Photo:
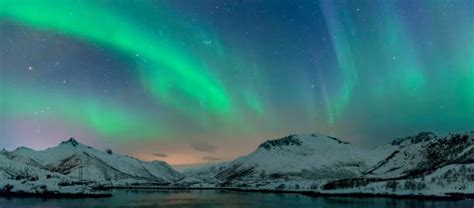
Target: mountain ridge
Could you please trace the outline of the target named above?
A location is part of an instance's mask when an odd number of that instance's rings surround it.
[[[75,178],[80,176],[81,180],[90,181],[118,181],[126,179],[133,180],[144,180],[160,182],[170,182],[181,177],[181,174],[174,170],[166,163],[162,161],[142,161],[136,158],[124,155],[114,153],[109,149],[102,151],[78,142],[75,138],[71,138],[61,142],[56,146],[41,150],[35,150],[23,147],[19,147],[12,151],[5,151],[1,153],[7,158],[33,167]],[[87,172],[84,174],[79,172]]]
[[[294,134],[281,138],[264,141],[253,151],[247,155],[241,156],[233,160],[189,169],[181,173],[176,171],[164,161],[142,161],[136,158],[114,153],[111,149],[99,150],[81,143],[73,138],[63,141],[56,146],[41,150],[35,150],[25,147],[19,147],[12,151],[0,150],[0,186],[12,191],[32,193],[50,191],[64,193],[92,193],[95,187],[114,187],[131,188],[144,186],[151,188],[227,188],[243,190],[299,191],[334,194],[357,193],[361,194],[426,195],[447,196],[451,193],[474,194],[474,131],[441,135],[430,132],[421,132],[415,135],[395,139],[391,142],[373,149],[364,148],[336,138],[317,133],[303,134]]]
[[[389,143],[372,149],[363,148],[335,138],[318,134],[295,134],[277,139],[268,140],[260,144],[256,150],[246,155],[233,160],[198,168],[189,169],[184,172],[186,176],[181,183],[186,186],[195,186],[226,187],[249,189],[289,190],[309,190],[328,193],[356,192],[386,194],[438,194],[442,195],[449,192],[474,193],[474,131],[463,132],[441,135],[431,132],[421,132],[415,135],[396,139]]]

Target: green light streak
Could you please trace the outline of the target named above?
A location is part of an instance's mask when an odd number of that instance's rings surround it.
[[[262,116],[264,112],[264,108],[262,104],[255,93],[253,93],[250,91],[245,94],[245,100],[248,107],[259,116]]]
[[[354,59],[348,37],[346,35],[347,32],[341,26],[337,12],[331,2],[324,2],[322,5],[329,34],[331,37],[334,50],[337,60],[339,70],[340,69],[343,81],[343,85],[328,99],[330,100],[327,112],[328,112],[328,122],[332,124],[346,109],[351,99],[354,88],[358,86],[359,80],[357,68],[354,62]]]
[[[163,132],[156,122],[144,116],[138,111],[131,111],[121,106],[108,103],[102,100],[62,95],[51,93],[44,93],[38,94],[33,90],[28,88],[12,87],[8,87],[2,83],[2,96],[0,96],[0,103],[1,109],[0,114],[3,114],[18,117],[46,119],[51,118],[56,118],[80,125],[85,125],[106,138],[123,139],[138,137],[145,139],[152,139],[163,134]]]
[[[139,73],[143,84],[158,101],[173,106],[180,102],[175,96],[178,92],[186,95],[193,104],[199,103],[202,108],[218,115],[226,115],[232,111],[231,101],[224,87],[214,78],[209,73],[197,59],[189,55],[184,48],[171,38],[163,37],[158,38],[142,28],[136,23],[121,17],[121,13],[98,6],[91,1],[61,3],[51,0],[49,1],[3,1],[0,10],[0,17],[19,22],[38,29],[63,33],[70,36],[108,46],[132,57],[141,57],[150,60],[152,66]],[[177,108],[184,111],[184,105],[180,104]],[[173,85],[172,90],[169,85]]]
[[[414,45],[411,41],[410,35],[406,29],[406,27],[400,19],[399,14],[393,10],[391,3],[383,3],[382,2],[385,26],[380,29],[379,45],[384,46],[382,49],[386,55],[387,68],[390,69],[390,77],[396,80],[394,85],[403,89],[408,94],[419,94],[421,89],[425,83],[425,79],[421,69],[422,69],[414,50]]]

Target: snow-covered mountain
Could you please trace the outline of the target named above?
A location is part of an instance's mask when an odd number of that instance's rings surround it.
[[[38,151],[23,147],[18,148],[11,152],[5,151],[1,153],[3,157],[15,162],[15,164],[19,164],[26,165],[30,168],[60,174],[76,180],[81,180],[93,182],[104,182],[117,183],[129,181],[146,181],[160,183],[168,183],[173,181],[182,177],[180,173],[176,171],[164,162],[160,161],[145,162],[129,156],[114,153],[110,150],[102,151],[96,149],[82,144],[72,138],[66,141],[61,142],[58,146],[44,150]]]
[[[286,178],[299,178],[308,180],[339,179],[353,177],[359,175],[365,170],[377,161],[373,158],[369,157],[368,151],[343,141],[330,137],[319,134],[301,134],[299,135],[292,135],[279,139],[267,141],[263,143],[252,153],[230,162],[226,162],[197,169],[192,169],[185,172],[188,176],[199,178],[209,182],[228,183],[240,182],[245,183],[252,181],[260,183],[264,181],[276,180]]]
[[[187,176],[177,184],[196,187],[225,187],[255,189],[288,190],[309,190],[332,193],[361,192],[366,193],[411,194],[415,191],[419,194],[444,194],[450,192],[474,193],[474,132],[457,133],[443,136],[428,132],[424,132],[417,135],[395,140],[391,143],[371,150],[358,147],[346,142],[330,137],[319,134],[310,134],[292,135],[279,139],[266,141],[253,152],[235,160],[188,170],[183,173]]]
[[[384,145],[372,151],[384,154],[385,158],[366,171],[364,175],[372,177],[390,178],[405,177],[411,177],[429,174],[442,167],[453,164],[467,164],[474,163],[474,132],[456,133],[441,136],[431,132],[422,132],[417,135],[394,140],[391,144]]]
[[[300,134],[263,142],[254,152],[230,161],[187,170],[181,174],[162,161],[144,162],[129,156],[114,153],[110,150],[103,151],[81,144],[72,138],[54,147],[39,151],[21,147],[13,151],[0,151],[0,193],[9,191],[35,193],[53,192],[68,193],[93,193],[92,187],[103,186],[121,186],[130,187],[134,186],[196,188],[200,187],[250,189],[255,190],[310,191],[325,193],[356,193],[410,195],[448,195],[452,193],[474,194],[474,132],[455,133],[446,135],[438,135],[427,131],[413,136],[397,139],[390,143],[374,149],[366,149],[335,138],[318,134]]]
[[[13,160],[5,156],[8,152],[4,151],[0,151],[0,195],[12,193],[57,193],[80,194],[87,194],[92,193],[91,189],[87,187],[83,187],[79,185],[75,185],[63,186],[64,182],[68,182],[74,181],[73,179],[60,173],[56,173],[40,168],[23,163],[19,161]]]

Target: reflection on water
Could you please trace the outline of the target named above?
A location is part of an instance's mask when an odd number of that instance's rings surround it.
[[[470,208],[474,208],[474,201],[470,200],[460,201],[443,201],[421,200],[404,200],[384,198],[352,198],[330,197],[310,197],[298,194],[287,194],[261,193],[209,190],[138,190],[126,191],[118,190],[113,192],[114,196],[110,198],[94,199],[54,199],[18,198],[0,198],[0,208],[15,207],[118,207],[191,207],[195,208],[204,207],[222,207],[226,208],[241,207],[269,207],[273,208],[304,207],[392,207],[427,207],[460,208],[465,207]]]

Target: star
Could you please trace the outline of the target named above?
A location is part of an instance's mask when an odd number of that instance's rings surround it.
[[[31,71],[33,70],[33,66],[29,65],[31,66],[28,66],[28,70]]]

